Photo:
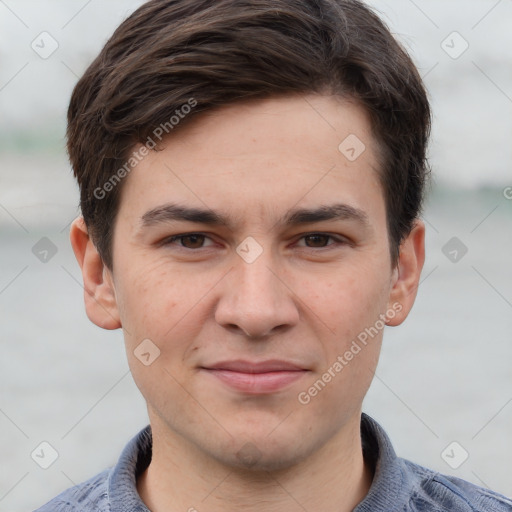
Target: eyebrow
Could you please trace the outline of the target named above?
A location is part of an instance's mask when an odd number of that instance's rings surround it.
[[[184,207],[173,204],[166,204],[150,210],[145,213],[141,218],[143,226],[150,226],[156,224],[173,221],[186,221],[214,225],[226,224],[226,220],[222,215],[217,213],[212,210],[188,207]]]
[[[192,207],[186,207],[171,203],[159,206],[144,213],[141,218],[141,229],[164,223],[180,221],[185,221],[215,226],[225,226],[232,230],[234,224],[227,216],[209,209],[203,209]],[[361,209],[342,203],[308,209],[304,208],[291,209],[278,223],[289,226],[335,220],[347,220],[356,221],[366,228],[370,227],[368,215]]]
[[[370,226],[368,215],[362,210],[346,204],[340,203],[327,206],[322,206],[312,209],[299,209],[291,210],[285,217],[283,223],[289,225],[305,224],[333,220],[350,220],[358,222],[366,227]]]

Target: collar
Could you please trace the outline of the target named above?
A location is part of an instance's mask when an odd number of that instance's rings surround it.
[[[352,512],[374,512],[380,510],[402,510],[410,498],[414,484],[413,480],[414,476],[404,465],[404,461],[396,456],[390,440],[381,426],[369,416],[363,413],[361,419],[361,436],[365,461],[374,469],[374,476],[369,492],[361,503]],[[125,447],[116,466],[109,473],[107,484],[107,491],[112,512],[150,512],[141,499],[137,492],[136,482],[137,478],[148,466],[151,460],[152,450],[152,428],[148,425],[137,434]]]

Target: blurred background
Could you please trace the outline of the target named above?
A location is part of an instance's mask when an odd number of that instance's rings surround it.
[[[386,330],[381,361],[363,408],[384,426],[401,456],[444,473],[455,475],[512,496],[512,475],[508,466],[512,456],[512,146],[512,2],[499,0],[375,0],[370,2],[413,56],[429,90],[435,119],[429,157],[434,171],[433,184],[423,217],[427,225],[427,258],[416,304],[406,324]],[[77,214],[78,193],[65,153],[65,115],[72,87],[117,25],[143,2],[131,0],[0,0],[0,334],[2,354],[0,358],[0,512],[32,510],[67,488],[114,464],[126,442],[148,423],[144,402],[128,371],[121,332],[104,332],[89,322],[83,308],[81,276],[68,242],[69,224]],[[42,450],[49,455],[44,462],[37,458]]]

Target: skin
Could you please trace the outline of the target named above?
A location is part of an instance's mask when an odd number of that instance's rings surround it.
[[[381,348],[382,329],[305,405],[298,400],[349,348],[358,335],[387,314],[386,325],[400,325],[413,305],[424,260],[424,224],[419,220],[403,242],[397,267],[391,265],[383,191],[378,179],[378,151],[365,110],[354,104],[331,95],[285,96],[231,105],[199,116],[172,134],[159,152],[151,151],[125,178],[113,239],[113,271],[105,267],[80,217],[71,226],[71,242],[84,277],[86,311],[91,321],[106,329],[123,328],[128,360],[135,381],[146,400],[153,434],[153,460],[136,484],[140,495],[152,512],[194,510],[296,511],[301,510],[350,511],[364,498],[371,484],[372,470],[363,461],[359,429],[362,401],[370,385]],[[201,367],[231,359],[291,361],[305,369],[296,380],[275,392],[254,394],[235,390]],[[220,212],[231,222],[229,226],[186,221],[154,222],[144,228],[142,218],[146,212],[168,203]],[[367,225],[352,217],[287,226],[280,221],[292,208],[312,209],[341,202],[365,213]],[[365,152],[351,162],[337,148],[349,134],[355,134],[366,146]],[[146,367],[133,353],[143,339],[149,339],[160,349],[160,356]],[[262,253],[249,264],[235,250],[249,236],[262,248]],[[169,237],[198,232],[207,237],[173,239]]]

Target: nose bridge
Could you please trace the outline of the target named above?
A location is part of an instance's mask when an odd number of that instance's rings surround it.
[[[224,325],[236,326],[250,336],[256,337],[265,335],[277,327],[294,324],[298,319],[298,312],[294,303],[291,293],[279,278],[279,271],[271,250],[260,250],[257,255],[250,243],[246,248],[242,243],[237,250],[234,266],[219,303],[216,314],[218,322]],[[247,249],[240,255],[240,249]]]
[[[236,297],[239,304],[246,302],[261,306],[272,307],[279,298],[283,294],[282,285],[276,276],[278,272],[272,268],[276,266],[271,250],[264,250],[252,259],[245,259],[242,256],[235,266],[234,279],[233,285],[236,291]]]

